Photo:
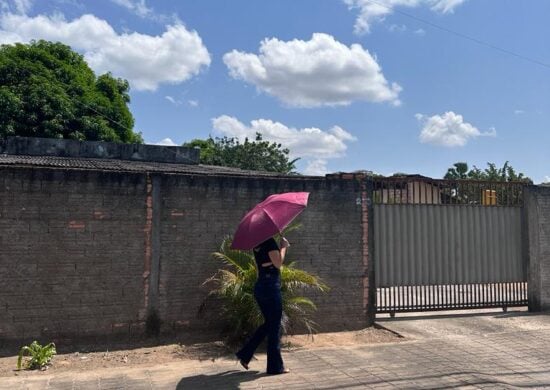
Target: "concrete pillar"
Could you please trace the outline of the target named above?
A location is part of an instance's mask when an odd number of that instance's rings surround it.
[[[538,186],[530,186],[525,189],[524,203],[524,211],[526,219],[527,234],[528,270],[528,281],[529,311],[546,311],[550,310],[550,187]]]

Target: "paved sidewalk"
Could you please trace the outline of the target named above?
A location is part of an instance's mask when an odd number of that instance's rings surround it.
[[[235,361],[221,360],[210,362],[174,363],[146,368],[100,370],[87,373],[50,375],[46,373],[16,378],[0,378],[0,389],[238,389],[360,389],[421,388],[426,389],[447,388],[482,389],[531,388],[550,388],[550,328],[543,327],[539,329],[466,335],[462,334],[431,338],[427,337],[412,341],[390,344],[304,350],[284,354],[285,363],[293,370],[290,374],[275,376],[264,376],[265,356],[260,356],[258,361],[252,362],[250,371],[241,371]]]

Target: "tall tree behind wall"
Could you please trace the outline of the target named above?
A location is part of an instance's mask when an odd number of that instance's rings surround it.
[[[195,139],[183,145],[189,147],[197,147],[201,149],[200,156],[201,164],[233,167],[248,170],[266,171],[283,173],[284,174],[295,173],[295,164],[298,159],[290,160],[289,155],[290,151],[284,148],[279,144],[263,140],[262,135],[258,133],[253,141],[247,138],[244,142],[240,142],[235,138],[229,138],[225,137],[221,138]]]
[[[72,51],[70,47],[62,44],[45,41],[34,41],[28,44],[2,45],[0,49],[0,137],[17,136],[95,140],[130,143],[143,143],[142,136],[133,131],[134,119],[128,107],[130,101],[128,81],[113,77],[108,73],[97,77],[80,54]]]
[[[523,185],[516,183],[533,184],[532,180],[523,173],[517,173],[507,160],[500,169],[493,163],[488,163],[487,168],[483,170],[474,166],[470,170],[466,162],[458,162],[448,169],[443,179],[454,180],[455,182],[454,187],[451,193],[451,202],[476,204],[520,204],[523,194]],[[499,185],[499,183],[515,183],[517,184]],[[478,183],[471,183],[466,180],[479,181]]]

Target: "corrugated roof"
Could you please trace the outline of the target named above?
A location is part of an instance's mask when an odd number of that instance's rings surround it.
[[[63,169],[71,169],[109,171],[126,172],[150,172],[176,174],[189,174],[237,176],[272,177],[283,177],[290,178],[296,176],[270,172],[242,170],[237,168],[203,165],[196,165],[169,163],[150,162],[106,159],[41,156],[13,155],[0,154],[0,166],[45,167]]]

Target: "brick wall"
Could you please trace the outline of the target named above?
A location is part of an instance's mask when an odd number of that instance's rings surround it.
[[[363,302],[363,282],[361,204],[357,205],[357,189],[353,181],[343,182],[329,181],[322,179],[312,180],[249,179],[166,176],[162,182],[161,272],[160,285],[160,312],[163,319],[177,327],[199,328],[205,325],[196,316],[196,309],[204,299],[206,289],[199,287],[221,264],[209,255],[218,249],[220,243],[225,236],[232,233],[245,212],[270,194],[291,191],[311,191],[308,209],[298,218],[303,227],[289,236],[291,247],[288,253],[288,259],[298,261],[299,267],[320,275],[332,289],[329,294],[313,297],[319,308],[315,317],[322,330],[330,330],[358,328],[365,325]]]
[[[529,277],[528,281],[529,291],[529,309],[533,311],[550,310],[550,187],[531,186],[527,188],[525,198],[525,218],[527,226],[527,244],[529,260]]]
[[[196,313],[207,292],[200,284],[220,266],[210,255],[226,235],[232,233],[245,211],[272,193],[291,191],[310,191],[310,205],[300,218],[303,228],[289,237],[292,244],[288,259],[299,261],[299,267],[319,274],[332,289],[329,294],[313,297],[319,308],[315,318],[322,330],[338,330],[358,328],[365,325],[363,241],[361,193],[356,180],[297,178],[264,178],[137,174],[39,168],[0,167],[0,339],[19,339],[42,336],[46,337],[141,332],[150,309],[157,307],[165,330],[205,330],[205,324],[214,330],[218,324],[197,318]]]
[[[143,289],[145,184],[143,175],[38,169],[0,168],[0,314],[0,338],[25,338],[38,336],[107,333],[127,330],[130,323],[136,322],[144,300]]]

